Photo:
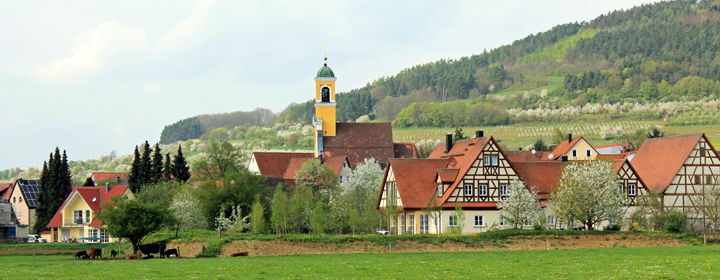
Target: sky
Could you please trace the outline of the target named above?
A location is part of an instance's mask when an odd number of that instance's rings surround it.
[[[0,128],[6,135],[0,143],[0,169],[40,167],[56,146],[67,151],[70,160],[95,159],[114,150],[121,155],[130,154],[136,145],[145,141],[158,142],[163,127],[185,118],[205,114],[252,110],[260,106],[279,112],[293,102],[305,102],[314,96],[314,76],[323,63],[323,45],[327,45],[328,64],[337,76],[337,90],[341,92],[360,87],[382,76],[391,76],[408,67],[445,58],[458,58],[480,53],[567,22],[588,21],[602,14],[649,2],[636,0],[463,1],[459,0],[431,1],[422,0],[404,1],[249,1],[241,0],[69,1],[39,0],[35,1],[7,1],[0,6],[0,101],[5,112]]]

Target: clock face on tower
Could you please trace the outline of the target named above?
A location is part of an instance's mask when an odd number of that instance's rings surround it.
[[[330,88],[328,87],[322,87],[321,92],[321,102],[330,102]]]

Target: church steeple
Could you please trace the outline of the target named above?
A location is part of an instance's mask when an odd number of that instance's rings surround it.
[[[315,155],[318,156],[322,155],[322,137],[332,137],[336,136],[336,106],[337,108],[335,85],[336,78],[331,68],[327,66],[327,56],[325,56],[323,65],[319,70],[315,78],[315,86],[316,92],[315,101],[315,116],[313,122],[316,129],[316,139]]]

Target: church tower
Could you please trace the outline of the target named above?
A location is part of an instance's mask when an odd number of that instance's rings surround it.
[[[317,73],[315,79],[315,88],[316,92],[315,101],[315,115],[313,121],[315,127],[316,135],[315,156],[320,157],[323,153],[323,137],[332,137],[336,136],[336,95],[335,84],[336,78],[331,68],[327,66],[327,57],[324,57],[325,62],[322,68]]]

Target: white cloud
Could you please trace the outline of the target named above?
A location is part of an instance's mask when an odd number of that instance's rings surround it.
[[[119,26],[117,22],[103,22],[91,31],[79,34],[73,39],[72,54],[71,56],[57,60],[49,64],[31,68],[31,73],[38,78],[45,80],[64,80],[77,78],[102,68],[103,64],[108,60],[113,58],[118,52],[129,50],[138,50],[146,48],[148,44],[145,33],[142,29]]]

